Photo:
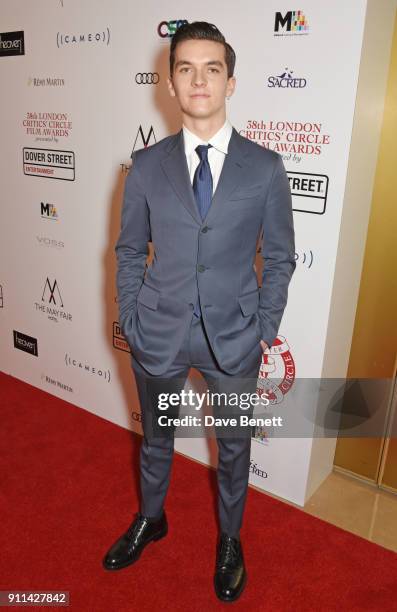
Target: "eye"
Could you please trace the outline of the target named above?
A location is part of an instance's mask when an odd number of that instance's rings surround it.
[[[213,67],[209,68],[210,73],[211,72],[214,72],[219,73],[219,69],[215,68],[211,68]]]

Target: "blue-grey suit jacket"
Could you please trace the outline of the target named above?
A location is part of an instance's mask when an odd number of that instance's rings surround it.
[[[194,305],[199,295],[203,320],[212,349],[220,368],[230,374],[238,375],[240,361],[264,339],[270,347],[276,337],[287,300],[289,283],[296,265],[292,208],[289,183],[281,156],[244,138],[233,128],[228,150],[211,206],[205,219],[201,219],[191,184],[184,149],[183,132],[170,136],[147,148],[135,152],[132,166],[126,178],[121,221],[121,231],[115,248],[118,262],[117,279],[120,327],[135,357],[141,365],[154,375],[163,375],[176,356],[191,321]],[[256,245],[263,227],[262,254],[264,261],[262,284],[259,290],[255,267]],[[154,254],[150,267],[146,265],[149,241],[153,242]]]

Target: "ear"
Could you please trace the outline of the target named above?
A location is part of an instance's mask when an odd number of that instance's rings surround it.
[[[169,93],[171,97],[176,97],[176,95],[172,81],[172,77],[167,77],[167,85]]]
[[[236,78],[233,76],[228,79],[226,89],[226,97],[228,97],[229,98],[234,92],[236,85]]]

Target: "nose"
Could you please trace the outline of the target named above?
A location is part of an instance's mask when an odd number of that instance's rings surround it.
[[[193,71],[192,78],[192,83],[194,87],[200,87],[205,86],[207,82],[206,79],[204,71],[200,70],[201,69],[197,69]]]

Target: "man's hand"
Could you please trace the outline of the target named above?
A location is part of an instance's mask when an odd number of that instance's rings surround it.
[[[266,351],[268,348],[268,346],[266,342],[262,340],[261,339],[260,343],[263,350],[264,351]]]

